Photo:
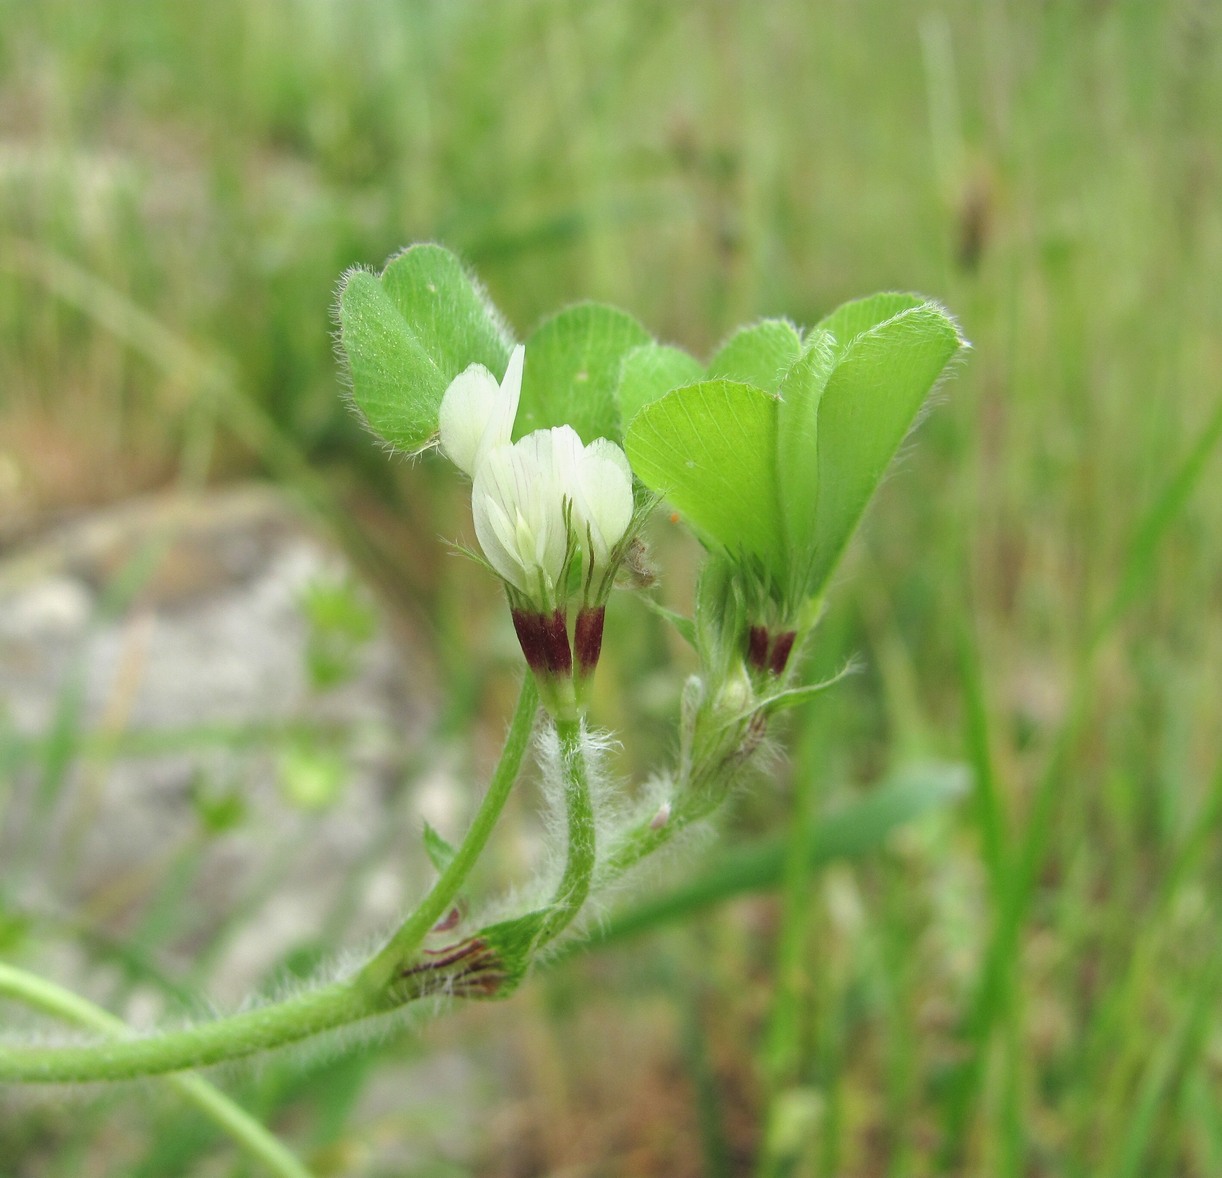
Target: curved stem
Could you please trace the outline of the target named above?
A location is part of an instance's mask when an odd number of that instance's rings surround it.
[[[539,698],[534,676],[528,673],[524,678],[517,705],[501,755],[486,793],[468,831],[454,857],[421,904],[395,933],[387,944],[358,974],[358,984],[380,992],[399,974],[436,923],[445,916],[486,845],[517,778],[531,735]]]
[[[482,850],[505,803],[528,746],[538,699],[532,676],[526,677],[506,742],[489,789],[456,856],[425,899],[378,954],[351,980],[332,984],[284,1001],[176,1031],[82,1046],[41,1047],[0,1045],[0,1081],[77,1082],[124,1080],[206,1066],[289,1044],[319,1033],[392,1010],[418,997],[421,991],[398,980],[404,968],[434,924],[446,912]]]
[[[565,869],[540,932],[537,943],[542,945],[558,936],[574,919],[584,904],[589,894],[596,861],[596,827],[585,752],[582,739],[582,725],[580,720],[557,720],[556,725],[560,743],[567,815],[567,853]]]
[[[750,762],[753,749],[745,749],[744,745],[750,726],[750,716],[730,726],[701,724],[694,735],[690,764],[680,781],[673,809],[662,823],[653,818],[645,820],[622,836],[606,857],[600,877],[609,883],[618,880],[689,827],[706,818],[720,807],[729,795],[734,783]]]
[[[184,1074],[168,1076],[167,1082],[178,1090],[255,1159],[280,1178],[311,1178],[310,1171],[264,1126],[205,1079],[197,1075]],[[130,1032],[125,1023],[80,996],[53,983],[13,967],[0,964],[0,993],[28,1004],[62,1019],[107,1035],[122,1035]]]
[[[348,983],[337,983],[286,1001],[183,1029],[145,1038],[130,1038],[103,1043],[77,1046],[37,1047],[0,1045],[0,1081],[55,1082],[83,1082],[125,1080],[206,1066],[298,1041],[317,1033],[391,1009],[393,1005],[387,998],[377,1002]]]

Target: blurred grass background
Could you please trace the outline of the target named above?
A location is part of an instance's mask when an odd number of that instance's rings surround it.
[[[664,935],[563,968],[506,1007],[476,1010],[426,1033],[427,1049],[455,1051],[471,1036],[500,1036],[514,1079],[484,1080],[466,1139],[410,1174],[743,1174],[876,1175],[1211,1175],[1222,1173],[1222,931],[1217,908],[1222,876],[1222,470],[1215,452],[1222,419],[1222,19],[1208,0],[951,0],[752,4],[738,2],[213,0],[209,5],[4,0],[0,29],[0,539],[13,548],[65,513],[151,491],[259,477],[277,482],[341,536],[368,578],[429,639],[454,732],[477,714],[499,732],[505,695],[487,690],[467,605],[493,615],[496,598],[434,540],[463,529],[462,491],[434,465],[389,462],[342,407],[327,315],[338,274],[420,239],[440,240],[468,258],[520,333],[563,302],[589,297],[624,305],[660,337],[704,353],[737,322],[770,313],[809,323],[842,299],[888,287],[925,291],[955,311],[975,349],[876,504],[823,628],[812,675],[859,651],[869,669],[810,708],[795,727],[785,780],[814,785],[820,809],[919,756],[970,762],[973,795],[859,865],[790,878],[788,900],[733,906]],[[409,1107],[372,1126],[351,1110],[400,1042],[326,1066],[269,1068],[245,1092],[326,1173],[362,1173],[360,1141],[418,1131]],[[619,606],[599,704],[601,721],[664,733],[637,685],[682,673],[659,662],[638,609]],[[51,1133],[60,1159],[46,1174],[111,1173],[96,1136],[128,1092],[9,1145],[14,1161]],[[196,1173],[189,1114],[164,1111],[139,1174]],[[783,828],[792,803],[786,786],[743,800],[738,819],[748,829]],[[643,740],[625,755],[638,771],[666,747]],[[688,592],[678,571],[664,590],[673,603]]]

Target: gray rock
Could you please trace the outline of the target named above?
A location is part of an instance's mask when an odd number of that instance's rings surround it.
[[[238,1000],[287,951],[317,935],[354,873],[365,873],[343,931],[348,942],[386,924],[424,876],[419,854],[381,836],[400,827],[409,840],[419,822],[399,800],[406,752],[428,727],[427,692],[405,672],[417,664],[380,618],[368,640],[354,646],[351,676],[331,689],[312,683],[304,657],[310,632],[301,599],[311,584],[343,584],[353,575],[341,553],[315,533],[269,488],[249,487],[192,498],[160,498],[99,512],[57,529],[0,562],[0,753],[15,766],[7,786],[0,780],[0,856],[10,903],[114,938],[148,938],[153,957],[177,973],[206,947],[216,963],[205,983],[212,998]],[[209,837],[194,798],[240,797],[247,817],[231,830]],[[323,815],[309,806],[311,782],[326,790],[342,777],[342,787]],[[63,776],[56,775],[51,734],[59,731]],[[123,601],[115,588],[126,582],[136,587]],[[283,787],[297,777],[297,800]]]

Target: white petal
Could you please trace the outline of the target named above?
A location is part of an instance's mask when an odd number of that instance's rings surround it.
[[[451,383],[443,397],[439,412],[440,442],[443,453],[472,478],[484,456],[493,448],[510,442],[520,400],[525,348],[519,344],[512,352],[502,381],[498,384],[490,372],[480,364],[472,364]]]
[[[501,393],[503,400],[511,404],[513,409],[509,412],[510,426],[515,417],[520,400],[524,363],[524,345],[519,344],[513,349],[503,378],[500,385]]]
[[[585,452],[589,456],[609,459],[619,466],[630,487],[632,482],[632,470],[625,453],[621,447],[605,438],[597,438],[587,447]]]
[[[569,546],[564,502],[566,497],[571,497],[570,484],[572,471],[581,449],[580,439],[569,426],[535,431],[517,444],[529,458],[532,484],[535,489],[534,499],[546,521],[546,530],[541,534],[544,541],[538,551],[538,559],[553,584],[559,582]]]
[[[524,356],[524,345],[517,345],[512,352],[505,374],[500,384],[498,396],[490,407],[474,462],[476,469],[485,454],[495,447],[510,443],[520,401]]]
[[[442,399],[439,410],[440,445],[443,452],[453,463],[469,475],[474,475],[478,457],[488,448],[484,444],[484,436],[490,420],[495,418],[501,398],[501,388],[488,370],[479,364],[472,364],[455,378],[448,387]]]
[[[508,581],[525,594],[536,595],[541,585],[550,596],[560,580],[568,547],[563,508],[563,490],[554,475],[552,431],[536,431],[514,445],[493,447],[484,457],[476,471],[472,502],[477,536],[488,561]]]
[[[600,439],[584,450],[575,487],[574,507],[580,536],[585,541],[587,528],[593,551],[586,555],[596,565],[604,563],[629,526],[633,512],[631,470],[621,449],[605,439]]]
[[[571,426],[565,425],[548,430],[535,432],[546,436],[550,451],[550,467],[561,496],[575,498],[575,486],[578,480],[584,452],[584,447],[579,436]]]
[[[514,523],[517,513],[517,494],[512,447],[496,447],[487,454],[476,472],[472,495],[472,511],[477,538],[486,558],[503,578],[524,592],[527,588],[524,566],[516,551]]]

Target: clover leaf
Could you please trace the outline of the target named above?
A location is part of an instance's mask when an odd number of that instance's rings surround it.
[[[937,304],[914,295],[884,294],[840,306],[803,337],[788,323],[770,319],[736,333],[715,356],[708,371],[721,379],[698,381],[646,400],[628,427],[624,446],[636,473],[646,485],[670,499],[707,543],[737,562],[795,625],[806,602],[820,598],[883,475],[939,377],[964,344],[955,324]]]

